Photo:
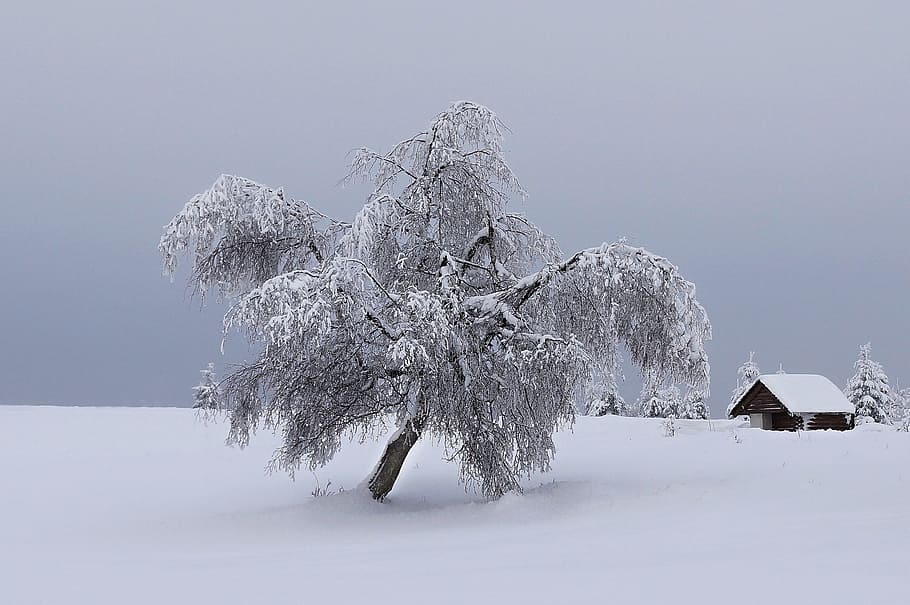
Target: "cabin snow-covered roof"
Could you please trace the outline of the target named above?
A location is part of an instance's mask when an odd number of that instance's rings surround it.
[[[810,413],[844,413],[855,414],[855,407],[837,386],[824,376],[812,374],[772,374],[759,376],[755,383],[761,382],[790,412],[795,414]]]

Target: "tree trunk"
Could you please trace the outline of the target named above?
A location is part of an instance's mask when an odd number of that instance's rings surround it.
[[[419,438],[423,425],[423,421],[415,417],[406,421],[404,425],[390,438],[380,460],[368,481],[368,487],[374,499],[382,501],[391,490],[400,472],[406,457]]]

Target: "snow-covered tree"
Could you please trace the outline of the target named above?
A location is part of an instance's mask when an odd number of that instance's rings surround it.
[[[880,364],[871,359],[871,343],[860,346],[860,355],[854,365],[856,372],[847,385],[844,391],[846,396],[856,408],[856,417],[864,417],[880,423],[892,423],[891,412],[895,407],[896,397],[890,386],[888,378]]]
[[[618,415],[621,416],[628,416],[630,411],[627,403],[619,392],[615,379],[611,377],[606,380],[601,388],[595,391],[596,397],[590,403],[587,410],[587,414],[591,416]]]
[[[893,423],[898,426],[899,430],[910,432],[910,388],[905,388],[898,391],[897,398],[899,407],[899,411],[893,418]]]
[[[638,415],[647,418],[659,418],[664,416],[664,411],[666,407],[665,403],[661,397],[660,389],[658,385],[646,382],[643,386],[639,397],[638,406]]]
[[[696,388],[689,387],[682,401],[679,417],[685,419],[705,420],[709,418],[710,413],[705,401],[705,396],[704,392]]]
[[[681,417],[682,399],[679,388],[673,384],[661,390],[661,397],[665,403],[664,417]]]
[[[682,405],[680,391],[675,385],[667,386],[659,386],[653,383],[646,383],[643,388],[639,402],[639,413],[642,417],[651,418],[665,418],[670,417],[679,418]]]
[[[210,409],[218,406],[218,384],[216,378],[214,363],[209,363],[206,368],[200,371],[202,377],[199,384],[193,388],[194,398],[194,408],[203,410]]]
[[[383,153],[363,148],[355,156],[350,177],[368,179],[374,189],[351,223],[331,219],[282,191],[235,176],[221,176],[209,190],[192,198],[165,228],[160,245],[166,273],[172,275],[183,252],[193,255],[192,283],[200,293],[214,290],[231,302],[224,319],[225,330],[242,332],[258,347],[258,356],[221,379],[206,407],[227,412],[230,419],[229,441],[244,447],[260,425],[281,433],[283,443],[275,454],[272,467],[293,472],[302,464],[314,469],[331,459],[346,439],[368,436],[392,423],[395,429],[366,485],[376,499],[383,499],[392,488],[408,452],[423,434],[438,436],[461,467],[461,478],[491,498],[519,488],[519,478],[548,468],[554,449],[552,432],[574,420],[574,395],[591,382],[596,368],[609,367],[622,345],[633,363],[664,381],[680,380],[707,388],[709,366],[704,349],[711,328],[693,287],[668,260],[623,242],[586,249],[561,260],[558,245],[525,217],[507,209],[510,198],[524,193],[503,155],[503,125],[490,109],[470,102],[458,102],[438,115],[429,126]]]
[[[896,389],[896,411],[892,416],[892,422],[900,431],[910,432],[910,388],[898,390]]]
[[[661,418],[698,419],[708,419],[709,411],[705,402],[706,391],[699,387],[690,385],[686,390],[685,396],[681,395],[680,389],[674,384],[662,386],[650,379],[646,379],[638,403],[639,413],[642,417]]]
[[[752,386],[757,380],[761,374],[759,367],[754,360],[754,352],[750,352],[748,361],[741,365],[737,372],[737,383],[726,411],[728,417],[734,406],[739,400]]]

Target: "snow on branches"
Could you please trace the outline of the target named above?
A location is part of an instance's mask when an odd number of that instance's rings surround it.
[[[707,393],[709,368],[703,345],[711,333],[707,315],[695,296],[695,289],[668,260],[623,242],[583,250],[561,261],[557,244],[523,216],[507,211],[510,198],[525,193],[503,157],[504,126],[492,111],[475,103],[459,102],[437,116],[428,128],[394,146],[388,153],[361,149],[354,159],[350,177],[367,179],[375,188],[351,223],[333,221],[279,191],[236,177],[221,177],[210,190],[197,196],[166,226],[161,246],[166,272],[173,273],[180,252],[194,252],[194,283],[202,290],[215,287],[233,302],[225,317],[225,330],[238,330],[259,347],[259,358],[238,368],[216,385],[197,390],[208,408],[220,405],[231,417],[230,441],[244,445],[261,424],[284,435],[273,465],[292,472],[302,464],[315,468],[330,460],[346,438],[368,435],[392,423],[397,427],[366,486],[380,500],[392,487],[409,449],[424,432],[440,437],[461,467],[461,477],[491,498],[520,488],[520,477],[548,469],[554,450],[553,431],[574,420],[574,394],[616,371],[619,346],[625,346],[633,362],[661,382],[679,380]]]
[[[891,388],[888,377],[879,363],[871,359],[871,343],[860,346],[860,355],[854,365],[856,373],[850,380],[844,392],[847,397],[855,406],[857,417],[870,419],[875,422],[890,424],[895,420],[896,411],[900,407],[897,394]]]
[[[200,294],[216,287],[223,295],[234,295],[280,273],[305,265],[310,261],[318,262],[329,256],[334,232],[341,226],[336,223],[321,231],[316,226],[325,217],[304,203],[287,197],[281,189],[273,189],[241,177],[221,175],[208,190],[193,197],[165,227],[159,245],[166,275],[174,276],[180,254],[191,251],[194,255],[193,282]]]
[[[194,399],[194,408],[201,410],[210,410],[218,407],[217,382],[215,374],[215,368],[213,363],[209,363],[207,367],[201,371],[202,377],[200,383],[195,387],[193,387]]]
[[[754,352],[750,352],[748,361],[742,364],[737,371],[737,384],[731,396],[731,399],[725,414],[729,417],[730,413],[740,399],[752,386],[757,381],[761,374],[759,367],[754,360]]]

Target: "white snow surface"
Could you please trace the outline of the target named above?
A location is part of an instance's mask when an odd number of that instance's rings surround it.
[[[377,504],[356,490],[314,499],[315,477],[303,470],[294,483],[284,475],[263,472],[276,438],[260,433],[245,452],[223,446],[226,426],[197,422],[192,411],[179,409],[0,407],[0,602],[6,604],[351,603],[737,603],[907,604],[906,573],[910,559],[910,472],[910,435],[869,424],[853,431],[786,433],[744,428],[735,421],[677,421],[678,435],[665,438],[660,420],[580,417],[573,432],[560,433],[553,471],[525,482],[525,493],[488,502],[461,489],[455,464],[443,462],[441,446],[424,439],[407,460],[398,485],[385,503]],[[331,490],[356,486],[376,461],[382,442],[348,446],[317,478]]]
[[[758,381],[762,383],[794,414],[830,412],[855,414],[855,407],[837,386],[824,376],[812,374],[771,374],[759,376]]]

